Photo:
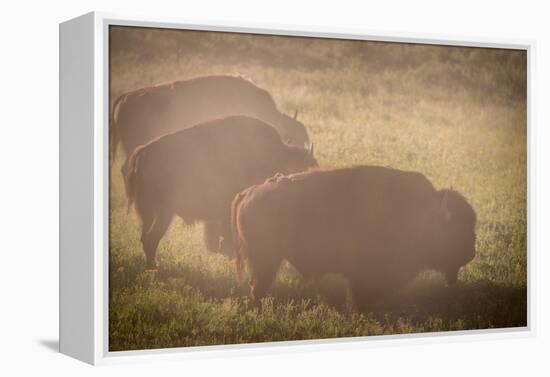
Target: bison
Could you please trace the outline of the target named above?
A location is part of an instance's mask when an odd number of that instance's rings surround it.
[[[328,273],[339,273],[348,279],[350,290],[358,306],[362,308],[393,292],[423,269],[434,269],[444,273],[450,284],[455,283],[459,269],[474,258],[476,215],[472,207],[462,195],[451,189],[436,190],[427,178],[419,173],[374,166],[360,166],[331,170],[315,170],[286,176],[278,175],[237,195],[232,204],[232,228],[235,240],[237,274],[242,277],[245,261],[250,273],[251,296],[257,305],[272,283],[282,260],[286,258],[305,278],[315,278]]]
[[[119,96],[113,103],[110,119],[110,160],[113,162],[119,142],[128,157],[135,148],[163,135],[209,120],[234,115],[246,115],[260,119],[273,126],[287,144],[302,146],[309,144],[309,139],[304,125],[297,120],[297,111],[292,118],[279,111],[270,93],[241,77],[225,75],[217,76],[205,76],[136,90]],[[122,168],[123,177],[126,174],[128,158]]]
[[[128,208],[133,204],[141,221],[142,231],[141,240],[145,252],[147,269],[156,269],[155,256],[158,243],[165,233],[174,215],[179,215],[186,223],[205,222],[205,242],[209,250],[218,251],[223,236],[223,251],[230,254],[233,245],[230,221],[231,201],[238,192],[278,172],[287,173],[302,171],[317,165],[312,149],[286,145],[274,128],[260,120],[245,116],[232,116],[207,122],[160,137],[136,149],[130,157],[126,180],[127,186]]]

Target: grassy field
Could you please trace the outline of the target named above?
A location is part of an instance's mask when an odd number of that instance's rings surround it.
[[[187,226],[177,218],[159,246],[157,257],[159,272],[144,272],[145,259],[139,240],[139,225],[135,213],[126,214],[126,201],[119,169],[123,155],[119,155],[111,175],[110,198],[110,306],[109,313],[110,351],[123,350],[272,341],[525,326],[527,322],[526,125],[526,53],[516,51],[292,38],[118,28],[111,33],[111,99],[126,91],[160,83],[202,75],[226,73],[244,75],[271,92],[281,110],[291,115],[296,108],[315,145],[316,157],[322,167],[372,164],[422,172],[439,188],[451,186],[465,195],[478,214],[476,258],[460,271],[458,285],[447,288],[441,275],[429,270],[422,273],[401,291],[364,313],[356,312],[346,294],[346,282],[338,276],[329,276],[318,282],[304,281],[290,265],[283,266],[261,312],[250,308],[247,287],[237,286],[232,259],[205,251],[201,225]]]

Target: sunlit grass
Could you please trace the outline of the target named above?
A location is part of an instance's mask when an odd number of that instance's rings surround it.
[[[283,266],[261,313],[249,307],[247,287],[237,285],[232,259],[205,251],[202,239],[202,225],[186,226],[177,218],[158,248],[159,273],[144,272],[145,259],[139,241],[139,224],[133,211],[126,213],[126,202],[119,171],[121,155],[112,170],[110,212],[110,350],[118,350],[303,339],[522,326],[526,325],[527,254],[526,249],[526,101],[520,94],[524,73],[521,56],[499,52],[486,53],[480,49],[448,49],[430,46],[386,46],[372,43],[362,46],[347,41],[339,45],[310,40],[295,48],[298,42],[247,38],[243,46],[228,37],[202,38],[200,44],[191,44],[188,51],[169,38],[164,41],[170,48],[163,49],[161,43],[146,42],[138,49],[117,51],[111,65],[111,92],[113,96],[135,88],[202,75],[224,73],[243,74],[270,91],[282,111],[292,114],[296,108],[311,137],[319,163],[324,167],[372,164],[422,172],[439,188],[451,186],[465,195],[477,212],[477,257],[461,270],[457,287],[448,288],[439,274],[427,270],[395,296],[374,305],[369,313],[357,313],[347,296],[345,280],[334,275],[317,282],[304,281],[291,266]]]

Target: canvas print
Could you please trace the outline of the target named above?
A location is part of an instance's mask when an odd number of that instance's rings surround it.
[[[109,26],[109,351],[117,351],[386,335],[522,327],[527,326],[527,54],[525,50],[485,48],[118,26]]]

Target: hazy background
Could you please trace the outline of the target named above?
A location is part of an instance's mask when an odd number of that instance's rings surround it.
[[[235,288],[232,260],[205,252],[200,227],[183,227],[178,219],[157,250],[160,272],[155,276],[142,272],[144,264],[136,217],[125,213],[125,198],[117,164],[111,181],[110,326],[111,349],[124,349],[379,334],[526,325],[526,54],[520,51],[301,38],[244,35],[118,27],[111,30],[111,101],[123,92],[150,85],[202,75],[226,73],[244,75],[272,94],[281,111],[292,114],[296,108],[314,143],[320,165],[327,167],[361,164],[376,164],[423,172],[438,188],[452,186],[466,196],[478,213],[477,256],[459,275],[459,285],[449,290],[437,273],[425,273],[385,304],[361,314],[350,311],[343,297],[344,283],[333,276],[316,285],[303,281],[290,267],[282,271],[272,291],[274,298],[261,315],[247,309],[246,290]]]

